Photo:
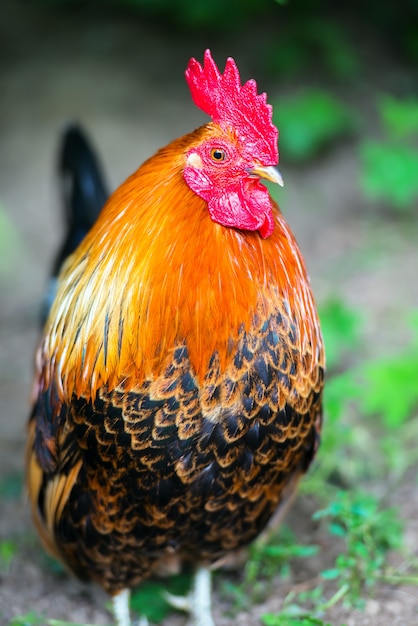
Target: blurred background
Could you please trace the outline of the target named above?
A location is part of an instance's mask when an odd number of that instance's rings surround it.
[[[94,143],[112,190],[158,148],[207,121],[192,103],[183,75],[190,56],[200,59],[208,46],[221,69],[229,55],[236,59],[243,81],[253,77],[272,103],[279,132],[280,167],[285,181],[285,188],[274,193],[303,250],[321,313],[328,353],[328,382],[324,443],[315,469],[302,488],[302,506],[309,509],[297,540],[311,542],[313,534],[326,549],[315,565],[304,564],[302,572],[331,571],[316,599],[305,610],[319,620],[327,612],[322,606],[340,590],[345,606],[335,600],[330,618],[354,624],[378,624],[417,623],[417,587],[390,588],[389,596],[382,584],[415,584],[418,536],[416,471],[418,464],[418,221],[418,0],[381,1],[282,0],[1,0],[0,15],[0,624],[25,614],[109,623],[109,615],[86,592],[42,560],[21,496],[25,432],[41,302],[51,264],[63,231],[62,212],[56,178],[58,138],[66,122],[81,121]],[[233,595],[219,600],[219,624],[230,623],[224,615],[233,605],[244,625],[271,613],[277,624],[291,585],[302,576],[297,568],[285,577],[289,588],[242,607],[249,580],[237,578]],[[353,530],[361,506],[377,552],[360,555],[365,529]],[[393,504],[399,507],[396,520],[378,516]],[[344,554],[355,560],[355,567],[339,565],[333,560]],[[320,518],[340,526],[340,538],[336,536]],[[311,513],[322,506],[325,513],[312,523]],[[168,617],[167,623],[182,623],[181,616]],[[372,587],[377,595],[372,602],[366,590]],[[343,585],[357,589],[352,598]],[[397,558],[392,562],[389,556],[396,547]]]

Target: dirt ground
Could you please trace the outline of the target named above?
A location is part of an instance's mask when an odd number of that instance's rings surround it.
[[[205,117],[192,105],[182,73],[190,56],[200,57],[208,45],[219,62],[230,54],[238,60],[246,79],[260,66],[259,51],[265,25],[226,41],[187,37],[161,31],[125,16],[101,17],[91,14],[42,12],[23,0],[2,0],[0,15],[0,208],[8,217],[17,237],[15,257],[1,255],[0,340],[0,486],[21,476],[33,352],[37,337],[39,308],[49,266],[61,234],[60,214],[54,175],[54,158],[60,129],[69,118],[83,122],[94,139],[112,189],[161,145],[201,124]],[[418,306],[416,271],[418,264],[417,228],[407,221],[383,219],[377,208],[363,200],[358,185],[359,164],[354,145],[347,142],[309,167],[289,168],[283,155],[281,167],[286,183],[280,204],[298,239],[305,256],[318,301],[336,293],[367,314],[370,346],[377,341],[396,346],[406,340],[399,313]],[[7,625],[12,617],[32,611],[52,617],[81,623],[110,624],[111,617],[104,607],[106,599],[100,590],[87,587],[45,565],[45,558],[34,534],[24,500],[11,496],[0,499],[0,540],[18,540],[20,549],[7,571],[0,571],[0,625]],[[418,623],[418,588],[386,588],[368,601],[364,612],[347,613],[336,607],[327,617],[333,625],[410,625]],[[376,125],[371,103],[374,93],[387,90],[405,91],[417,77],[392,58],[390,49],[378,42],[370,47],[361,101],[368,127]],[[278,611],[290,584],[279,582],[267,602],[233,618],[226,616],[223,601],[215,593],[215,615],[218,626],[259,624],[259,616],[268,611]],[[414,472],[393,497],[405,517],[407,545],[417,554],[418,534],[418,493]],[[290,518],[301,540],[322,542],[310,519],[309,503],[299,498]],[[323,545],[318,570],[331,563],[332,546]],[[269,80],[259,85],[270,94],[279,94],[282,86]],[[166,619],[166,626],[179,626],[185,622],[180,614]],[[313,571],[295,573],[298,580],[316,575]],[[372,257],[366,253],[371,245],[374,251]]]

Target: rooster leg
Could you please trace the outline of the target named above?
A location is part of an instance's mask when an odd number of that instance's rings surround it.
[[[134,626],[131,620],[130,615],[129,605],[130,597],[130,589],[124,589],[112,598],[113,606],[113,611],[116,623],[116,626]],[[135,626],[149,626],[148,619],[143,616],[135,624]]]
[[[129,612],[130,590],[128,589],[124,589],[112,598],[113,606],[113,611],[117,626],[131,626],[130,611]]]
[[[185,597],[181,597],[166,593],[165,595],[166,599],[173,607],[190,613],[190,620],[187,626],[215,626],[211,612],[211,574],[208,568],[200,567],[195,571],[193,587],[189,595]]]
[[[190,626],[215,626],[212,616],[211,609],[212,582],[210,569],[203,567],[199,567],[196,571],[194,577],[194,583],[191,595],[191,608],[190,606],[191,619]]]

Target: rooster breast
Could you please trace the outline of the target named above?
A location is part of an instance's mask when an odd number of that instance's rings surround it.
[[[67,500],[55,522],[54,533],[64,560],[81,577],[97,580],[111,593],[137,584],[171,553],[192,561],[211,563],[247,544],[257,536],[277,508],[288,487],[308,466],[317,447],[321,420],[322,365],[296,354],[297,337],[293,336],[292,321],[284,310],[278,310],[267,319],[256,320],[249,331],[240,330],[237,347],[225,371],[221,370],[217,354],[213,356],[203,381],[200,385],[193,374],[186,344],[175,347],[163,375],[128,390],[122,382],[113,389],[101,388],[94,399],[75,398],[65,408],[67,425],[60,444],[62,458],[71,457],[72,449],[83,460]]]

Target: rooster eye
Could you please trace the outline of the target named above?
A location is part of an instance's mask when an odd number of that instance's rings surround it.
[[[211,151],[211,157],[214,161],[219,162],[224,161],[226,157],[226,153],[223,149],[217,148],[213,148]]]

